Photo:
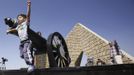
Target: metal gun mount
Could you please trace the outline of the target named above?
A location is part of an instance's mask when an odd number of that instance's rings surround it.
[[[37,53],[48,53],[49,65],[51,67],[61,67],[61,68],[65,67],[69,67],[69,65],[71,61],[67,47],[67,46],[64,39],[60,33],[56,32],[53,33],[49,35],[48,39],[47,40],[41,36],[36,33],[36,32],[29,28],[28,29],[28,35],[29,39],[33,42],[32,43],[37,50]],[[12,29],[12,28],[16,28],[17,27],[17,23],[15,21],[10,18],[5,18],[5,24]],[[13,34],[18,34],[16,33],[10,33]]]

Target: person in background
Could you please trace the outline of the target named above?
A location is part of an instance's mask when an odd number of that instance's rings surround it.
[[[100,59],[98,59],[96,64],[99,66],[100,65],[105,65],[105,62]]]
[[[0,62],[1,64],[1,69],[0,70],[6,70],[6,66],[5,63],[9,60],[3,57],[0,59],[3,61]]]
[[[87,60],[87,62],[86,66],[93,66],[94,64],[94,58],[93,57],[89,57]]]

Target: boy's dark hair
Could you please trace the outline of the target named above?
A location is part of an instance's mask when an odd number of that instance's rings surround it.
[[[16,17],[19,18],[17,17],[22,16],[23,18],[27,18],[26,14],[20,14]]]

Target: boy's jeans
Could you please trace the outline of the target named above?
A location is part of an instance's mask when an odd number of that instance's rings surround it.
[[[31,47],[32,43],[30,40],[27,40],[20,43],[20,45],[19,50],[20,48],[20,53],[21,59],[22,57],[25,61],[27,65],[34,65],[34,60],[33,51]]]

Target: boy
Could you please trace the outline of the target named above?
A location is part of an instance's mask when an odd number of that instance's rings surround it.
[[[18,23],[17,21],[18,24],[16,28],[8,30],[7,33],[17,32],[16,31],[18,32],[18,35],[20,39],[20,48],[19,46],[20,52],[20,57],[24,59],[27,65],[29,65],[28,69],[28,73],[29,72],[33,71],[35,67],[34,66],[34,58],[31,47],[31,42],[29,38],[28,37],[28,31],[27,33],[28,29],[28,28],[30,24],[30,16],[31,8],[31,4],[30,0],[28,0],[27,3],[28,8],[27,13],[27,15],[23,14],[19,14],[17,17]]]

